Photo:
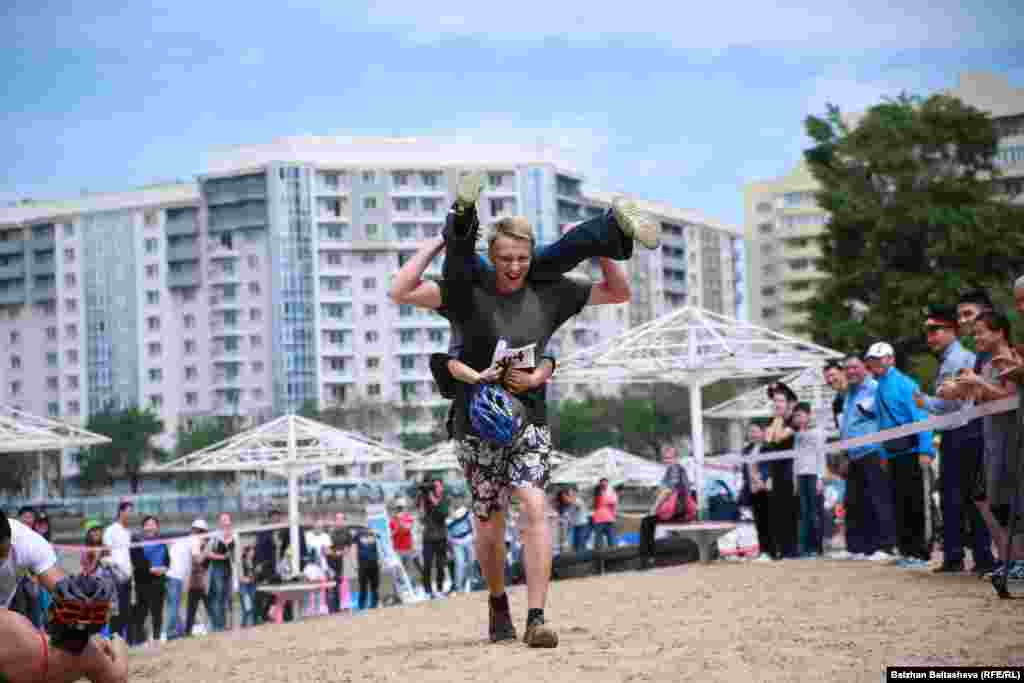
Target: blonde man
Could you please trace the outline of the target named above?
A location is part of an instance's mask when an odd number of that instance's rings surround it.
[[[498,220],[489,239],[488,253],[495,269],[493,279],[462,283],[424,281],[421,276],[429,263],[445,247],[442,238],[429,241],[398,271],[388,296],[395,302],[436,310],[442,307],[464,334],[461,362],[451,367],[457,381],[452,430],[458,445],[459,460],[469,485],[476,522],[476,550],[490,594],[490,637],[493,642],[517,638],[504,587],[505,513],[511,496],[516,496],[526,519],[521,533],[525,542],[529,609],[524,640],[530,647],[556,647],[558,636],[545,622],[544,611],[551,567],[551,537],[545,518],[544,486],[548,480],[551,439],[546,420],[545,386],[554,364],[544,357],[548,341],[558,328],[585,306],[624,303],[630,299],[629,285],[621,268],[607,257],[600,260],[604,281],[595,285],[562,277],[541,281],[528,279],[534,248],[534,235],[528,220],[517,216]],[[498,445],[478,435],[469,418],[469,405],[481,384],[499,382],[517,397],[525,417],[525,428],[509,445]],[[533,361],[500,374],[490,369],[499,341],[512,350],[534,344]]]

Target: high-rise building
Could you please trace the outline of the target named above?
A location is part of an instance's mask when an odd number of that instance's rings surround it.
[[[150,406],[164,418],[167,446],[181,421],[206,414],[261,420],[312,404],[377,410],[385,403],[401,406],[394,423],[380,422],[380,436],[428,429],[447,411],[427,368],[429,354],[449,347],[449,323],[433,313],[391,303],[386,297],[393,275],[424,239],[440,235],[460,171],[473,168],[487,171],[479,214],[484,225],[504,215],[521,214],[532,220],[540,245],[552,242],[572,224],[609,207],[611,195],[582,193],[582,177],[552,149],[499,145],[451,145],[432,140],[307,137],[214,151],[207,170],[194,181],[58,202],[23,201],[0,209],[0,336],[5,342],[0,359],[0,400],[33,411],[78,421],[106,406]],[[640,250],[628,266],[636,298],[629,304],[591,309],[572,322],[553,346],[560,355],[602,340],[687,302],[732,316],[739,305],[736,254],[741,252],[739,231],[691,212],[649,202],[643,204],[662,223],[663,247],[655,251]],[[439,258],[427,274],[440,275]],[[594,263],[580,269],[600,276]]]
[[[804,162],[800,162],[791,172],[777,179],[749,183],[744,188],[745,235],[747,242],[747,288],[750,322],[793,333],[806,321],[807,315],[800,309],[813,293],[816,282],[824,277],[815,264],[821,253],[815,238],[823,233],[827,220],[827,213],[817,206],[814,193],[820,188]],[[993,118],[1000,136],[996,162],[1002,174],[999,181],[1008,199],[1024,203],[1024,88],[1013,88],[1005,77],[996,74],[971,72],[961,75],[958,86],[945,92],[968,104],[988,112]]]

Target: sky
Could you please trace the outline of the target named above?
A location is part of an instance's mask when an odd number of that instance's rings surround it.
[[[203,173],[207,151],[216,146],[259,143],[294,135],[396,135],[558,144],[593,189],[620,191],[698,211],[724,222],[742,225],[742,184],[786,174],[808,144],[802,124],[808,114],[822,114],[828,101],[854,112],[903,91],[922,95],[955,86],[961,71],[997,71],[1024,88],[1024,12],[1008,0],[966,3],[947,0],[904,0],[897,9],[880,0],[843,5],[795,0],[767,3],[723,1],[698,3],[522,0],[484,3],[459,0],[365,3],[356,0],[259,2],[68,2],[8,0],[0,29],[1,125],[0,130],[0,200],[70,197],[85,191],[113,191]]]

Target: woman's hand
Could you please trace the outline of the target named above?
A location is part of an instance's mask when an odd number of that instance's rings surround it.
[[[481,384],[485,383],[490,384],[499,381],[501,374],[501,368],[489,367],[481,373],[478,373],[478,377],[477,384]]]

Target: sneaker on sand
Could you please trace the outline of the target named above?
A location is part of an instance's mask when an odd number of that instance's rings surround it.
[[[922,568],[926,568],[930,565],[928,561],[920,558],[910,557],[906,557],[898,561],[896,565],[901,568],[907,568],[911,569]]]
[[[456,201],[464,206],[474,206],[477,202],[482,192],[484,181],[484,173],[480,171],[471,171],[460,178],[457,185],[456,196]]]
[[[551,628],[545,625],[543,621],[538,621],[527,625],[523,640],[524,643],[533,648],[553,648],[557,647],[558,641],[558,636]]]
[[[612,202],[612,212],[620,228],[625,235],[639,242],[649,249],[656,249],[660,243],[659,226],[631,200],[619,196]]]
[[[513,641],[517,639],[517,633],[511,618],[511,612],[495,610],[492,605],[490,608],[490,615],[489,638],[492,643],[496,643],[506,641]]]
[[[827,558],[833,560],[848,560],[853,558],[855,554],[851,553],[844,549],[827,554]]]
[[[896,558],[892,555],[880,550],[879,550],[868,556],[867,555],[864,559],[868,561],[879,562],[890,562]]]
[[[771,556],[765,553],[761,553],[754,561],[763,562],[768,562],[772,560]]]

